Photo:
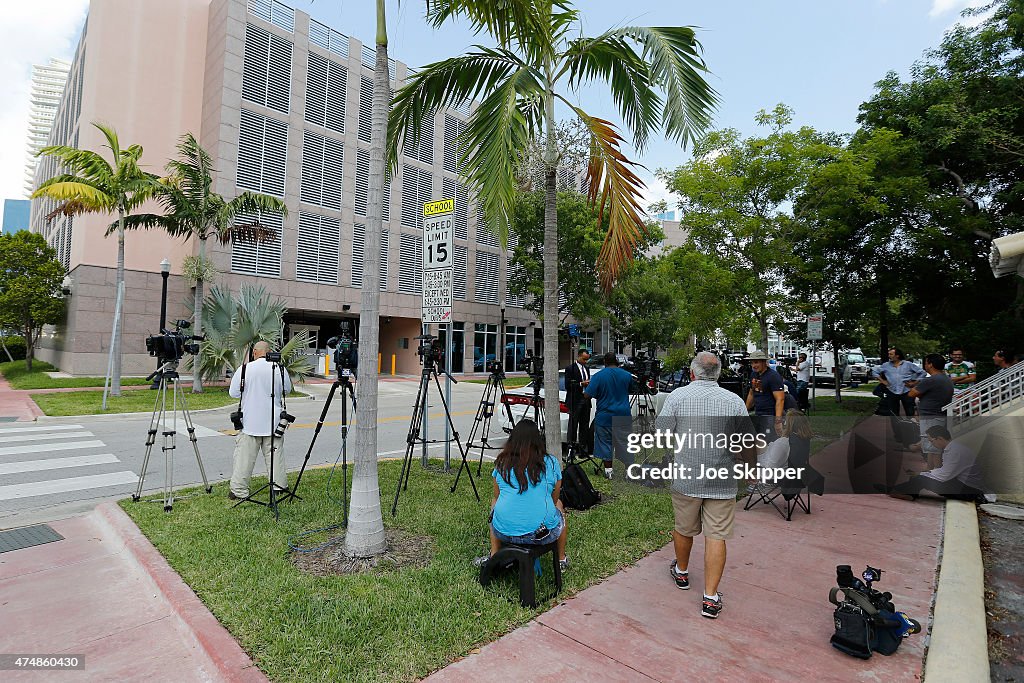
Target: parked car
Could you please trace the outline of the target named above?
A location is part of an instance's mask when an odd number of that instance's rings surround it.
[[[502,406],[498,411],[499,423],[504,433],[511,433],[514,424],[523,419],[533,419],[534,411],[534,389],[532,383],[523,387],[506,391],[501,398]],[[567,443],[568,408],[565,402],[566,396],[565,377],[564,370],[560,370],[558,375],[559,385],[560,431],[563,445]],[[653,426],[653,419],[660,411],[669,393],[648,387],[648,394],[653,415],[648,415]],[[638,400],[632,401],[632,414],[635,422],[640,415],[640,405],[644,404],[639,385],[634,381],[630,390],[631,396],[637,396]],[[539,409],[542,423],[544,391],[542,386],[539,391],[541,402]],[[600,372],[600,368],[591,371],[591,377]],[[595,416],[596,411],[592,409],[591,418]],[[512,420],[508,420],[510,411]],[[652,379],[653,384],[658,384]]]
[[[867,382],[870,377],[870,368],[867,363],[867,359],[859,348],[845,351],[848,367],[850,371],[850,381],[862,383]]]

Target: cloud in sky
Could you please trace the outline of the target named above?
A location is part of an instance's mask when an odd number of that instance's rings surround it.
[[[41,3],[15,2],[4,3],[4,20],[0,24],[0,83],[4,83],[4,96],[0,101],[0,199],[23,197],[24,167],[27,156],[27,134],[31,73],[32,65],[45,63],[52,57],[71,60],[88,5],[88,0],[46,0],[44,8]]]

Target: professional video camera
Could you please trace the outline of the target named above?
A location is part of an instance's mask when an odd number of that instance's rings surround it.
[[[327,340],[326,344],[328,348],[333,349],[333,362],[339,374],[346,370],[351,371],[356,369],[358,360],[357,344],[353,341],[350,321],[341,321],[341,330],[340,334]]]
[[[420,363],[426,368],[443,365],[443,348],[440,339],[432,335],[423,334],[415,338],[421,341],[416,353],[420,358]]]
[[[634,356],[628,359],[625,368],[636,376],[638,382],[643,386],[651,387],[652,381],[656,382],[660,379],[663,369],[663,365],[661,360],[652,355],[648,356],[645,352],[641,351]]]
[[[497,375],[504,379],[505,376],[502,362],[495,360],[488,360],[485,367],[485,371],[491,374]]]
[[[535,356],[532,350],[527,349],[525,357],[522,362],[523,367],[529,376],[533,377],[543,375],[544,358],[541,356]]]
[[[882,577],[882,570],[867,565],[860,578],[855,577],[849,565],[838,565],[836,569],[838,586],[830,591],[829,600],[835,606],[834,617],[835,633],[831,639],[831,644],[842,652],[863,659],[868,659],[874,651],[888,656],[897,650],[904,637],[921,631],[920,623],[897,610],[892,601],[892,593],[875,590],[871,585]],[[843,593],[843,601],[838,600],[838,593]]]
[[[174,321],[174,330],[161,329],[159,335],[151,335],[146,338],[146,348],[150,356],[157,357],[161,363],[179,361],[185,353],[195,355],[199,354],[200,346],[197,342],[205,341],[205,335],[189,335],[182,332],[191,327],[191,322],[183,319]]]

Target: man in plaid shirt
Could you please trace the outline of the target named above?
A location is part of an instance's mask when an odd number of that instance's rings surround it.
[[[754,428],[743,400],[717,384],[721,369],[720,359],[711,352],[699,352],[691,364],[691,383],[670,393],[664,404],[656,426],[684,438],[684,444],[675,447],[675,461],[679,474],[672,484],[672,495],[675,518],[673,537],[676,558],[669,568],[678,589],[689,589],[688,564],[694,537],[703,532],[705,539],[703,616],[716,619],[723,607],[718,590],[726,559],[726,540],[732,536],[738,483],[732,469],[740,454],[753,455],[750,451],[723,445],[723,439],[732,445],[740,437],[753,438]],[[728,476],[708,476],[709,470],[720,473],[727,470]]]

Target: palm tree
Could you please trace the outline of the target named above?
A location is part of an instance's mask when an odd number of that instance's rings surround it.
[[[437,28],[450,18],[467,18],[476,33],[487,33],[499,44],[494,49],[480,46],[464,55],[428,65],[411,77],[395,96],[388,126],[388,159],[395,165],[403,136],[418,138],[421,122],[428,113],[481,98],[459,142],[466,181],[483,205],[486,220],[505,244],[516,193],[516,161],[531,141],[542,141],[545,172],[544,288],[543,320],[545,396],[557,396],[557,347],[558,301],[556,181],[559,153],[555,140],[556,104],[563,106],[589,130],[590,156],[587,171],[590,201],[598,207],[599,222],[608,211],[609,227],[597,263],[606,292],[631,258],[645,228],[641,207],[643,183],[634,172],[635,164],[621,152],[622,137],[611,122],[591,115],[572,102],[567,93],[595,80],[605,81],[639,154],[653,133],[660,131],[684,145],[708,127],[718,96],[703,78],[707,71],[693,29],[686,27],[628,27],[612,29],[594,38],[582,37],[579,14],[567,0],[436,0],[428,3],[427,18]],[[560,452],[558,402],[548,401],[545,406],[546,438],[550,452]]]
[[[163,228],[170,236],[197,239],[199,247],[195,273],[196,284],[193,308],[194,314],[193,335],[203,335],[204,275],[207,269],[206,242],[212,236],[222,244],[238,241],[270,241],[277,235],[274,231],[259,224],[258,214],[262,212],[288,213],[285,204],[282,200],[264,194],[244,192],[230,201],[212,190],[214,170],[210,156],[199,144],[191,133],[186,133],[177,146],[181,159],[170,160],[166,166],[168,177],[162,180],[157,191],[157,197],[166,215],[140,214],[127,217],[124,223],[125,229],[150,228]],[[193,393],[201,393],[203,374],[196,367],[193,376]],[[240,224],[235,223],[243,216],[253,218]]]
[[[379,343],[379,286],[380,258],[379,247],[382,231],[385,142],[387,134],[390,82],[388,62],[385,0],[376,0],[377,18],[376,51],[371,118],[371,137],[364,260],[359,327],[357,390],[358,400],[354,430],[354,463],[350,507],[345,538],[345,551],[350,557],[369,557],[382,553],[386,546],[381,506],[377,464],[378,355]]]
[[[113,166],[98,153],[63,145],[47,146],[40,150],[37,155],[54,156],[64,167],[64,172],[43,182],[32,195],[32,198],[45,197],[62,203],[51,216],[59,213],[70,216],[92,213],[117,214],[119,219],[109,227],[107,234],[116,231],[118,239],[117,274],[117,311],[123,311],[124,273],[124,237],[126,216],[152,195],[156,187],[156,176],[141,169],[139,161],[144,149],[136,144],[122,150],[115,130],[108,126],[95,122],[93,124],[105,137],[113,158]],[[115,396],[121,395],[121,319],[114,320],[110,345],[113,362],[110,380],[110,393]]]

